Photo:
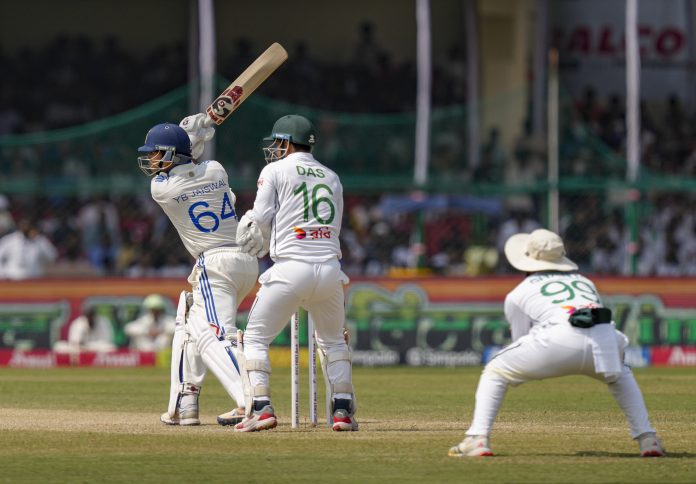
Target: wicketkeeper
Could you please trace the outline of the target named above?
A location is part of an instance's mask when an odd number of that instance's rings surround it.
[[[264,233],[270,233],[270,254],[275,264],[259,277],[261,287],[252,306],[244,336],[244,352],[249,378],[244,380],[248,391],[247,418],[235,426],[235,431],[244,432],[270,429],[278,424],[271,403],[269,345],[282,330],[299,306],[308,311],[314,322],[323,367],[331,388],[333,431],[353,431],[359,429],[354,415],[356,409],[352,379],[351,353],[343,334],[345,314],[343,285],[349,282],[340,265],[341,254],[339,238],[343,209],[343,190],[338,175],[313,157],[311,151],[316,141],[316,134],[312,123],[302,116],[288,115],[280,118],[274,125],[264,152],[267,164],[259,176],[254,207],[240,221],[237,231],[237,241],[243,249],[248,246],[255,247],[264,242]]]

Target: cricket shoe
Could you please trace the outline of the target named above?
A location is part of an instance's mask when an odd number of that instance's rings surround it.
[[[661,443],[660,439],[653,432],[649,432],[640,435],[637,439],[639,444],[641,457],[662,457],[666,455],[666,452]]]
[[[236,408],[230,411],[217,416],[217,424],[224,426],[235,425],[243,421],[245,417],[245,409],[240,407],[241,408]]]
[[[261,410],[253,410],[251,416],[247,417],[242,421],[234,426],[234,432],[249,432],[274,429],[277,425],[277,420],[272,406],[269,404],[264,406]]]
[[[180,418],[178,412],[176,412],[173,417],[167,412],[166,412],[161,415],[160,420],[163,423],[167,425],[179,425],[180,423]]]
[[[358,431],[358,424],[354,417],[347,410],[343,409],[338,409],[333,413],[332,423],[333,421],[332,428],[333,431]]]
[[[490,448],[488,437],[479,435],[475,436],[468,436],[459,444],[449,449],[448,455],[454,457],[467,457],[490,456],[494,455]]]
[[[178,410],[172,417],[168,412],[163,413],[160,417],[161,422],[167,425],[174,425],[191,426],[200,425],[200,421],[198,415],[198,408],[196,405],[195,408],[182,409]]]

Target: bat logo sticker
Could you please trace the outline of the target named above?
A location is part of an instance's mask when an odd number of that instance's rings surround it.
[[[234,87],[226,89],[213,103],[208,109],[207,112],[216,124],[220,124],[240,105],[243,92],[243,88],[240,86],[234,86]]]

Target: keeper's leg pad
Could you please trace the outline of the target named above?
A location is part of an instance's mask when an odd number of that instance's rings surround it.
[[[350,394],[351,408],[350,413],[354,414],[357,409],[357,403],[352,381],[351,361],[352,361],[350,350],[334,350],[328,353],[320,349],[319,354],[327,390],[327,395],[331,395],[331,411],[333,414],[335,401],[338,394],[340,399],[342,394]]]
[[[198,351],[207,367],[214,373],[227,393],[233,398],[238,406],[244,402],[244,394],[242,380],[238,362],[233,352],[228,350],[223,343],[216,338],[211,330],[201,331],[196,337],[196,343]]]
[[[270,364],[268,361],[259,359],[250,359],[245,361],[245,371],[243,375],[245,398],[245,403],[246,415],[250,417],[253,410],[253,402],[256,397],[266,396],[270,398],[271,394],[270,386],[267,383],[252,385],[250,377],[250,372],[254,371],[264,373],[270,376],[271,370]],[[268,377],[266,376],[263,380],[267,381]]]

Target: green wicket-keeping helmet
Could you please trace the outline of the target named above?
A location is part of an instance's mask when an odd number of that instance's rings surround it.
[[[294,144],[306,146],[311,148],[316,143],[316,131],[312,123],[306,118],[299,115],[291,114],[282,117],[277,120],[274,125],[270,136],[264,138],[264,141],[273,141],[278,139],[287,140]]]

